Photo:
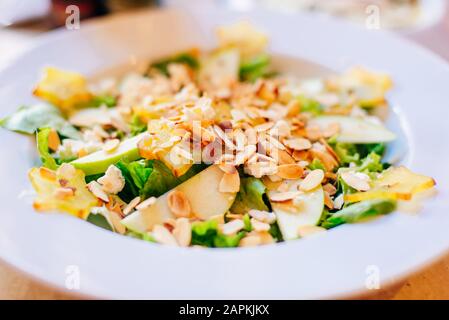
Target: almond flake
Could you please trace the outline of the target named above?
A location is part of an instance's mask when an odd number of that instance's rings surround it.
[[[231,235],[236,234],[236,233],[244,228],[244,224],[243,220],[237,219],[236,219],[222,225],[220,227],[221,232],[225,235]]]
[[[247,145],[244,150],[239,152],[236,154],[234,164],[237,166],[242,164],[246,162],[250,157],[256,153],[257,149],[255,145]]]
[[[335,198],[333,202],[333,207],[336,209],[341,209],[343,207],[344,203],[344,196],[345,195],[341,194]]]
[[[318,140],[322,137],[322,133],[321,132],[320,127],[316,126],[311,126],[306,128],[306,134],[307,138],[313,141],[317,141]]]
[[[121,217],[117,212],[109,210],[109,217],[113,227],[115,231],[119,233],[120,234],[125,234],[126,232],[126,228],[121,222]]]
[[[104,176],[103,176],[97,180],[101,185],[102,189],[106,192],[112,194],[116,194],[120,192],[124,188],[125,184],[125,180],[122,174],[120,169],[113,165],[110,165],[106,171]]]
[[[333,208],[334,210],[334,204],[328,192],[324,191],[324,203],[326,206],[327,207],[332,210]]]
[[[126,215],[127,215],[140,203],[141,199],[139,196],[130,201],[128,205],[123,209],[123,214]]]
[[[310,225],[305,225],[307,226],[302,226],[298,228],[298,236],[302,238],[315,234],[325,232],[326,230],[326,229],[321,227]]]
[[[224,173],[219,185],[219,192],[227,193],[225,192],[234,193],[235,193],[239,191],[240,187],[240,179],[239,174],[237,170],[234,171],[236,172],[230,173]]]
[[[300,165],[296,164],[284,164],[286,165],[282,165],[278,166],[278,168],[277,175],[282,178],[285,179],[298,179],[302,177],[304,171],[302,167]]]
[[[270,225],[267,223],[262,222],[253,218],[252,217],[251,222],[252,229],[258,232],[265,231],[269,231],[270,229]]]
[[[120,140],[118,139],[110,139],[112,140],[107,140],[103,146],[103,150],[106,152],[110,153],[116,150],[120,144]]]
[[[54,190],[53,195],[54,197],[58,199],[63,200],[67,199],[75,195],[73,188],[58,188]]]
[[[108,196],[103,190],[101,186],[98,182],[94,181],[91,181],[87,186],[89,190],[90,191],[98,198],[103,201],[107,203],[109,202],[109,198]]]
[[[213,127],[215,132],[221,140],[225,143],[226,147],[230,149],[231,150],[235,150],[236,148],[236,146],[234,144],[226,134],[219,126],[215,125]]]
[[[178,190],[173,190],[168,194],[167,199],[168,206],[172,213],[177,217],[189,217],[191,213],[191,207],[189,202],[187,198],[183,192]]]
[[[236,146],[236,149],[240,151],[244,150],[245,144],[246,146],[247,138],[245,134],[244,134],[242,130],[237,130],[233,133]]]
[[[269,195],[270,200],[274,202],[283,202],[291,200],[295,198],[301,194],[301,192],[297,191],[288,191],[286,192],[270,192]]]
[[[260,236],[256,235],[250,235],[245,237],[240,241],[239,246],[242,247],[253,247],[262,244],[262,240]]]
[[[339,133],[340,131],[340,125],[337,123],[330,123],[322,132],[322,133],[325,138],[329,138]]]
[[[273,175],[277,173],[277,166],[274,162],[270,162],[264,161],[266,162],[247,163],[244,168],[245,173],[246,173],[253,176],[257,178],[261,178],[262,176],[269,175]]]
[[[250,127],[251,128],[246,129],[245,132],[245,136],[246,134],[248,144],[253,145],[257,144],[258,138],[257,133],[254,129]]]
[[[190,245],[191,241],[191,225],[188,219],[186,218],[180,218],[176,220],[174,229],[173,230],[173,235],[177,242],[179,246],[183,247],[187,247]]]
[[[272,224],[276,221],[276,216],[273,212],[263,211],[254,209],[250,209],[248,213],[251,217],[265,223]]]
[[[284,145],[294,150],[296,150],[298,151],[310,149],[312,146],[311,142],[307,139],[303,138],[295,138],[291,139],[288,139],[283,141]]]
[[[274,125],[274,123],[272,122],[267,122],[256,126],[254,126],[254,130],[257,132],[263,132],[267,131],[273,127]]]
[[[370,189],[369,178],[368,176],[362,174],[363,175],[358,175],[358,174],[354,172],[347,171],[341,173],[341,177],[345,183],[346,183],[351,187],[359,191],[367,191]],[[368,179],[364,178],[366,176]]]
[[[323,186],[323,190],[325,191],[331,196],[335,194],[337,190],[336,189],[332,184],[328,183]]]
[[[53,130],[50,130],[48,137],[48,148],[53,151],[57,151],[61,143],[59,136],[56,130],[52,129]]]
[[[76,170],[74,166],[70,164],[66,163],[63,163],[57,170],[57,175],[65,179],[69,180],[75,177],[76,173]]]
[[[168,245],[175,246],[179,245],[178,244],[175,238],[170,232],[167,228],[161,225],[155,225],[153,229],[152,234],[154,238],[158,243]]]
[[[320,185],[324,178],[324,174],[323,170],[319,169],[317,169],[310,172],[309,173],[301,183],[300,182],[299,189],[302,191],[306,191],[306,192],[314,189]]]
[[[152,205],[156,202],[157,198],[155,197],[150,197],[137,205],[136,208],[137,210],[141,210],[146,208]]]

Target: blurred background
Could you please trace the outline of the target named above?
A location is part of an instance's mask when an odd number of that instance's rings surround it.
[[[345,20],[372,29],[379,29],[392,31],[411,39],[429,48],[449,61],[449,0],[0,0],[0,58],[0,63],[4,62],[25,48],[36,36],[65,25],[66,18],[70,13],[67,8],[71,5],[76,5],[79,9],[80,19],[85,20],[105,15],[116,14],[131,10],[161,7],[177,7],[183,10],[207,10],[212,7],[241,11],[264,10],[292,15],[302,12],[307,12],[321,18],[325,17]],[[369,24],[378,18],[379,23],[377,27]]]

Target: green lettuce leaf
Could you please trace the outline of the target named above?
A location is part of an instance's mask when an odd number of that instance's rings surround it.
[[[234,235],[229,235],[231,236],[221,234],[218,228],[218,223],[215,219],[202,222],[194,222],[192,225],[192,236],[191,245],[199,245],[209,247],[237,247],[240,241],[245,235],[247,231],[241,231]]]
[[[147,124],[141,121],[139,117],[136,115],[134,115],[131,120],[130,126],[131,136],[135,136],[146,131],[147,129]]]
[[[155,62],[151,64],[148,71],[152,69],[156,69],[160,71],[162,73],[166,75],[168,75],[168,70],[167,68],[170,63],[179,63],[188,65],[190,67],[195,70],[199,68],[199,64],[198,59],[189,53],[180,53],[180,54],[164,59]]]
[[[270,64],[270,58],[268,54],[263,54],[252,58],[249,60],[243,62],[240,66],[239,72],[239,76],[241,81],[249,81],[253,82],[259,78],[269,75],[268,69]]]
[[[74,139],[81,139],[81,133],[77,130],[65,120],[60,112],[57,108],[47,104],[38,104],[28,107],[21,107],[13,114],[0,120],[0,126],[6,129],[17,132],[27,134],[33,134],[40,128],[48,127],[56,130],[63,136]]]
[[[375,199],[377,200],[372,200],[364,201],[348,206],[343,209],[331,214],[322,224],[323,227],[329,229],[345,223],[355,223],[362,222],[366,220],[377,216],[389,214],[396,209],[396,202],[391,200]]]
[[[248,177],[246,178],[241,178],[240,190],[237,194],[236,199],[231,207],[230,211],[237,214],[243,214],[247,213],[251,209],[255,209],[259,210],[270,211],[264,199],[266,196],[266,188],[264,184],[259,179],[252,177]]]
[[[111,231],[113,231],[112,228],[109,223],[104,216],[100,214],[96,214],[90,213],[88,217],[87,216],[87,221],[101,228]]]
[[[324,108],[323,107],[318,101],[308,98],[302,95],[301,95],[297,97],[297,98],[300,104],[301,112],[308,112],[316,116],[322,113]]]
[[[43,166],[52,170],[56,170],[58,167],[58,165],[56,161],[52,156],[49,149],[48,145],[48,141],[49,135],[52,130],[51,128],[42,128],[37,130],[36,140],[37,142],[37,149]]]

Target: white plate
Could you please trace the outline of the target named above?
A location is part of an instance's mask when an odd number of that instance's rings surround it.
[[[367,224],[345,225],[323,235],[299,241],[248,249],[185,249],[154,245],[111,233],[66,215],[34,213],[29,200],[17,199],[23,189],[30,189],[25,171],[33,164],[32,148],[28,138],[4,131],[0,132],[2,151],[0,161],[0,201],[2,205],[0,227],[0,255],[6,261],[29,274],[60,288],[70,285],[79,272],[80,293],[98,297],[115,298],[207,298],[211,299],[256,298],[278,299],[343,297],[362,291],[377,273],[383,286],[421,267],[445,252],[449,245],[448,182],[448,138],[449,68],[442,60],[413,44],[381,32],[368,32],[343,23],[301,16],[284,16],[260,13],[242,16],[220,12],[189,16],[173,11],[156,11],[108,18],[91,24],[82,23],[80,31],[59,31],[42,38],[36,46],[0,72],[1,116],[12,113],[19,105],[33,101],[30,93],[42,67],[48,65],[71,69],[90,75],[113,66],[134,61],[143,61],[195,45],[210,46],[213,26],[238,20],[244,17],[269,33],[272,50],[278,54],[298,57],[338,71],[357,63],[391,73],[397,85],[390,98],[399,112],[408,144],[407,163],[413,170],[433,176],[438,182],[439,195],[427,203],[419,215],[409,215],[396,213]]]

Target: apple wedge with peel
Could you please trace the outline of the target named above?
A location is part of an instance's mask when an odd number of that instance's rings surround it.
[[[148,133],[143,133],[128,139],[124,141],[113,151],[109,152],[102,150],[95,152],[71,162],[72,165],[81,170],[85,172],[86,175],[91,175],[95,174],[104,173],[111,164],[115,164],[123,158],[125,158],[130,161],[136,160],[140,158],[138,147],[138,142]]]
[[[345,201],[350,202],[357,202],[366,200],[379,199],[406,200],[411,200],[415,194],[419,193],[432,188],[435,186],[435,180],[430,177],[414,173],[405,167],[401,166],[402,167],[391,167],[385,171],[374,181],[371,189],[364,192],[358,192],[350,194],[346,194],[344,197]]]
[[[278,224],[284,240],[298,239],[298,229],[303,226],[314,226],[319,223],[324,207],[324,193],[322,187],[320,186],[315,189],[308,192],[302,193],[295,197],[292,201],[284,202],[271,202],[272,208],[276,215]]]
[[[340,131],[337,136],[337,141],[344,143],[364,144],[375,143],[390,142],[396,139],[396,135],[381,124],[376,124],[363,119],[345,116],[320,116],[309,121],[309,126],[319,126],[322,130],[332,124],[339,124]]]
[[[224,193],[219,191],[219,185],[224,173],[218,166],[213,165],[159,197],[153,205],[135,212],[124,218],[121,223],[132,231],[140,233],[151,231],[154,225],[161,224],[169,218],[174,218],[173,214],[169,208],[167,200],[168,194],[174,190],[182,191],[189,202],[193,215],[199,219],[206,220],[214,216],[225,214],[231,207],[236,197],[236,193]]]

